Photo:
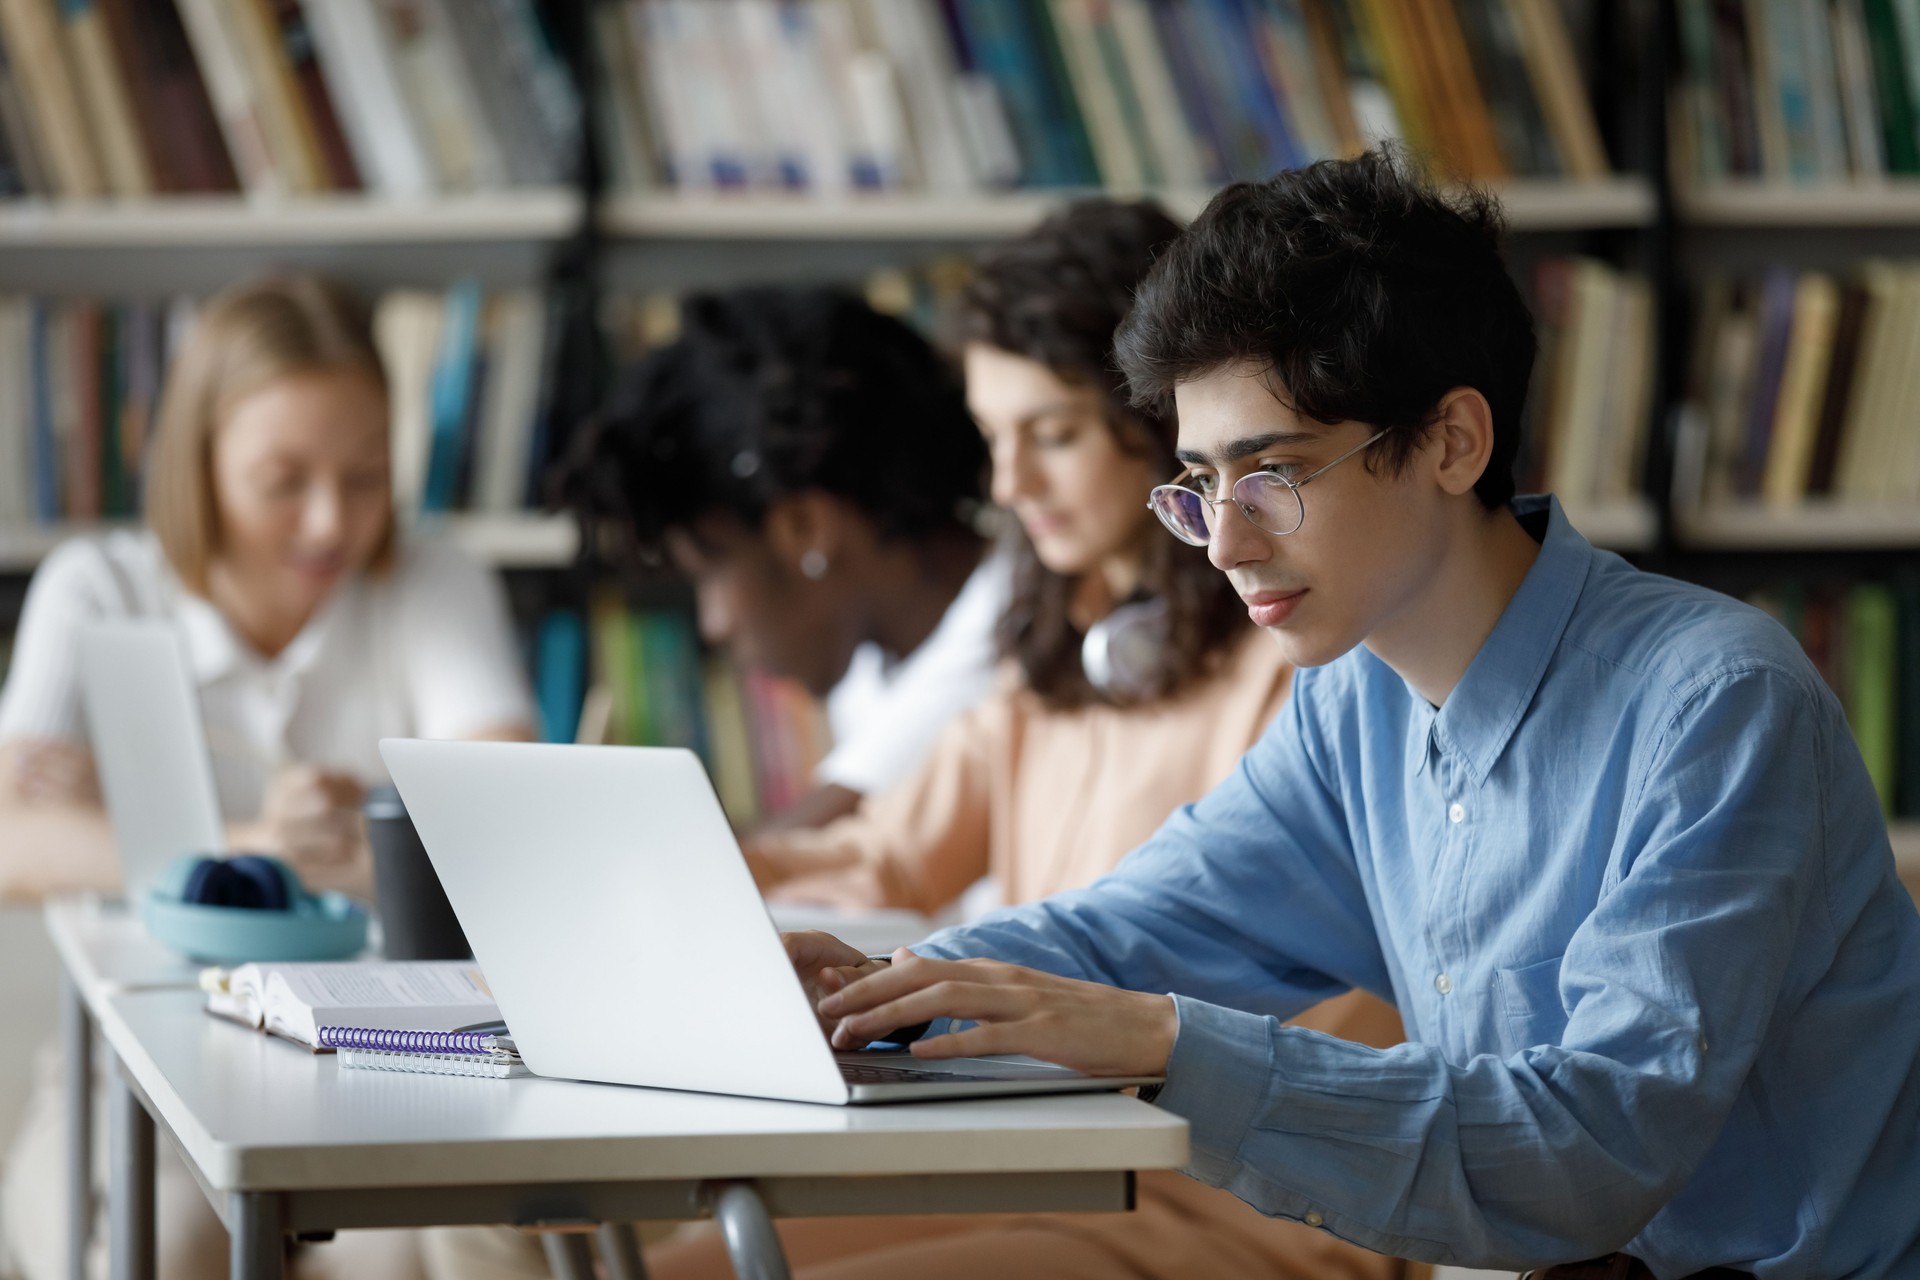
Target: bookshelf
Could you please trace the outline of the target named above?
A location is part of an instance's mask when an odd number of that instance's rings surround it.
[[[406,199],[350,194],[274,200],[227,196],[174,196],[138,201],[56,201],[29,199],[0,202],[0,250],[273,246],[401,246],[418,242],[558,241],[576,231],[584,206],[578,191],[548,189]],[[1023,231],[1064,200],[1095,191],[1010,191],[952,197],[897,193],[842,200],[760,195],[615,195],[597,202],[596,221],[603,234],[628,239],[749,239],[801,244],[813,240],[987,240]],[[1631,177],[1598,182],[1558,183],[1535,180],[1494,184],[1516,232],[1646,227],[1656,216],[1655,192],[1649,182]],[[1209,191],[1155,193],[1178,217],[1191,218],[1206,204]]]
[[[1756,181],[1724,183],[1682,188],[1674,194],[1678,214],[1685,223],[1700,228],[1868,228],[1912,229],[1920,226],[1920,179],[1909,178],[1811,186]]]
[[[746,193],[720,196],[688,194],[614,195],[601,202],[598,217],[601,232],[613,237],[648,240],[701,239],[771,240],[801,244],[814,240],[984,240],[1015,234],[1030,227],[1059,204],[1080,195],[1130,193],[1064,189],[955,196],[888,194],[837,200]],[[1513,229],[1518,232],[1642,228],[1653,224],[1658,203],[1651,183],[1632,176],[1593,182],[1513,181],[1490,184],[1503,203]],[[1190,219],[1204,207],[1212,192],[1191,190],[1151,193],[1177,217]]]
[[[1920,893],[1920,822],[1895,822],[1890,828],[1890,835],[1896,866],[1902,879],[1914,886],[1916,893]]]
[[[170,248],[299,245],[341,246],[400,245],[422,242],[559,241],[577,227],[583,206],[579,193],[564,188],[463,195],[441,195],[414,200],[347,194],[278,200],[225,196],[171,196],[139,201],[56,201],[29,199],[0,202],[0,249]]]
[[[1912,505],[1872,505],[1824,500],[1782,509],[1751,502],[1676,512],[1675,536],[1684,548],[1699,551],[1858,551],[1920,550],[1920,509]]]
[[[423,520],[415,528],[442,536],[477,559],[501,569],[548,569],[565,567],[574,561],[578,540],[577,526],[570,517],[530,513],[499,516],[461,514]],[[71,537],[137,527],[134,521],[67,522],[0,529],[0,574],[29,574],[53,548]]]

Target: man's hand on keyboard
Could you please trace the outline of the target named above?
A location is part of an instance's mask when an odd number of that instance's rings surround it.
[[[1126,991],[990,960],[947,961],[920,957],[903,948],[894,953],[891,964],[852,974],[846,964],[820,976],[822,986],[842,988],[817,1003],[823,1023],[838,1021],[830,1036],[836,1049],[854,1048],[904,1026],[944,1017],[977,1023],[965,1030],[917,1040],[911,1050],[920,1059],[1020,1053],[1095,1075],[1164,1075],[1178,1029],[1177,1011],[1171,996]]]
[[[821,999],[862,977],[885,968],[886,962],[870,960],[865,954],[823,931],[783,932],[782,940],[809,1001],[817,1013]],[[831,1036],[838,1019],[819,1016],[822,1033]]]

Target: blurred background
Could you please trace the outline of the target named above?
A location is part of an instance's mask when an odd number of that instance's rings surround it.
[[[497,567],[508,580],[547,738],[688,744],[707,756],[729,811],[742,823],[796,795],[825,742],[818,709],[794,686],[733,671],[700,649],[686,592],[664,575],[616,571],[542,502],[544,470],[623,363],[675,334],[682,290],[752,281],[841,281],[936,334],[974,251],[1079,192],[1150,193],[1187,218],[1219,187],[1396,138],[1443,173],[1501,194],[1511,223],[1510,260],[1543,333],[1521,487],[1553,490],[1588,537],[1645,565],[1755,599],[1795,630],[1847,706],[1911,885],[1920,880],[1920,5],[1907,0],[0,0],[0,672],[29,574],[59,539],[136,516],[146,436],[163,371],[205,296],[242,276],[279,266],[329,272],[378,298],[378,334],[394,383],[396,501]],[[38,1043],[53,1023],[54,966],[34,913],[0,911],[0,1019],[17,1043]],[[0,1054],[0,1145],[12,1130],[28,1063]]]

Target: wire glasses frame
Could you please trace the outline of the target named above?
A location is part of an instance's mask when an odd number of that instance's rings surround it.
[[[1254,471],[1237,480],[1228,495],[1213,500],[1180,482],[1192,472],[1188,467],[1172,482],[1156,486],[1150,491],[1148,505],[1165,527],[1183,542],[1206,547],[1212,539],[1213,510],[1229,500],[1255,528],[1277,537],[1295,533],[1304,521],[1304,503],[1298,491],[1308,483],[1362,451],[1388,433],[1383,428],[1358,445],[1297,480],[1266,471]]]

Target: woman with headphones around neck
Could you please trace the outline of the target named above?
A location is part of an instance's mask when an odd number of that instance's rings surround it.
[[[939,912],[989,872],[1009,902],[1028,901],[1098,879],[1177,807],[1197,799],[1233,769],[1285,699],[1290,673],[1274,643],[1251,624],[1229,583],[1195,550],[1162,536],[1143,495],[1176,473],[1173,423],[1129,410],[1110,346],[1139,279],[1180,228],[1153,204],[1084,201],[983,258],[962,305],[967,401],[992,454],[992,496],[1018,523],[1008,534],[1016,564],[1013,601],[999,628],[1005,679],[998,694],[955,722],[912,778],[867,800],[855,814],[816,830],[763,833],[748,848],[758,880],[775,897]],[[1295,1223],[1265,1218],[1232,1196],[1171,1172],[1140,1175],[1136,1212],[1109,1218],[1071,1215],[787,1220],[777,1225],[797,1274],[815,1280],[914,1275],[921,1280],[1024,1274],[1059,1276],[1398,1276],[1401,1265]],[[1301,1023],[1340,1037],[1385,1046],[1402,1038],[1391,1008],[1355,993],[1310,1010]],[[649,1273],[659,1280],[730,1275],[717,1233],[699,1226],[648,1252]]]
[[[366,309],[347,293],[311,277],[283,276],[242,284],[208,302],[168,374],[148,465],[145,530],[78,539],[54,551],[29,588],[9,675],[0,697],[0,898],[24,902],[67,891],[115,891],[121,879],[81,714],[75,637],[93,619],[148,616],[173,623],[195,684],[231,846],[283,856],[310,889],[332,888],[371,897],[371,865],[359,809],[365,785],[386,780],[376,747],[382,735],[522,739],[532,736],[532,707],[502,592],[495,578],[447,548],[398,538],[391,495],[388,386]],[[63,1276],[58,1075],[45,1071],[6,1169],[4,1227],[28,1280]],[[159,1181],[160,1275],[168,1280],[226,1273],[225,1235],[183,1166],[163,1151]],[[343,1233],[340,1244],[303,1251],[299,1271],[412,1276],[419,1268],[411,1239],[395,1233]]]

